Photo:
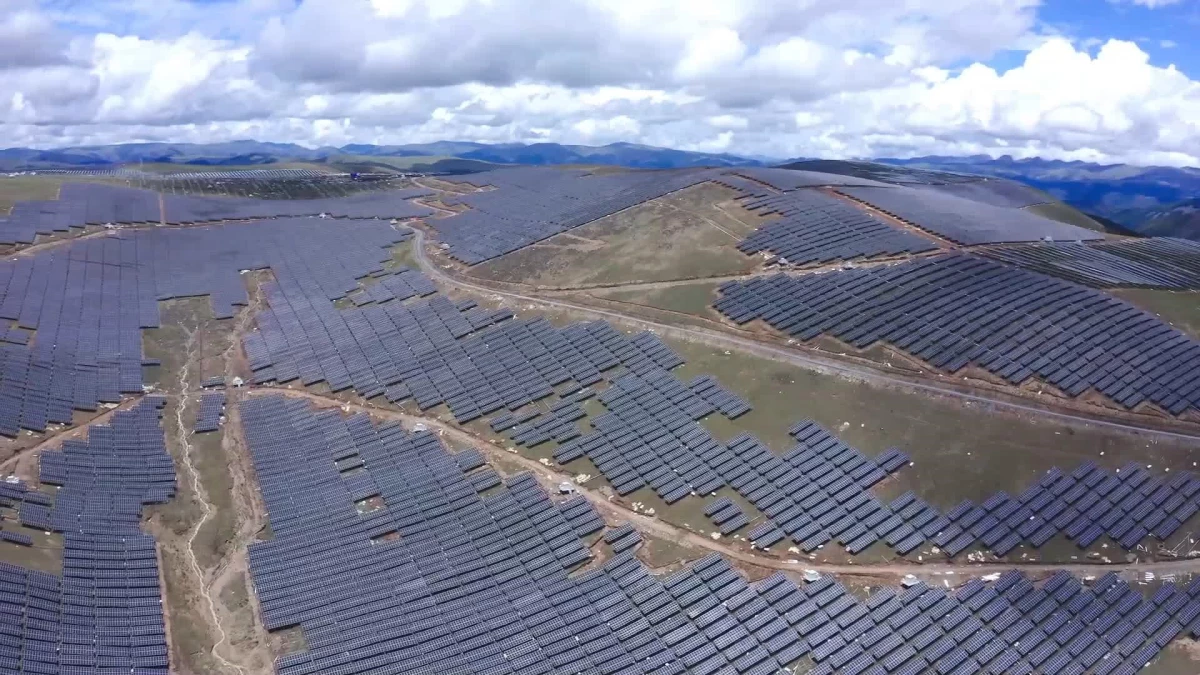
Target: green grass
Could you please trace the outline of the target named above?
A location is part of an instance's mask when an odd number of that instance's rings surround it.
[[[1055,201],[1050,203],[1030,206],[1025,209],[1030,212],[1056,221],[1100,232],[1107,232],[1105,226],[1073,207],[1062,202]]]
[[[312,170],[324,172],[331,172],[330,167],[320,163],[296,161],[298,162],[282,162],[262,164],[240,165],[209,165],[165,163],[144,163],[123,165],[127,168],[140,170],[145,172],[166,175],[211,172],[263,170]]]
[[[1200,446],[1164,441],[1154,443],[1102,429],[1020,417],[985,409],[978,405],[862,383],[736,352],[729,354],[696,343],[667,340],[688,362],[675,372],[684,380],[708,372],[756,406],[752,412],[732,422],[714,414],[704,424],[723,441],[746,430],[780,453],[795,444],[786,431],[795,422],[809,417],[870,456],[894,445],[911,454],[917,466],[902,471],[900,480],[886,491],[894,496],[910,488],[933,503],[946,508],[965,498],[979,499],[999,490],[1021,490],[1052,465],[1070,469],[1090,458],[1104,465],[1118,466],[1132,459],[1151,464],[1187,468],[1200,459]]]
[[[414,253],[412,239],[396,245],[392,248],[392,259],[386,263],[385,267],[391,268],[406,267],[413,269],[420,269]]]
[[[328,165],[355,165],[367,168],[372,167],[402,171],[409,171],[416,165],[427,165],[442,160],[456,159],[450,156],[408,156],[398,157],[363,155],[334,155],[327,158]]]
[[[8,214],[15,203],[19,201],[44,200],[51,200],[56,199],[62,182],[62,178],[47,176],[16,176],[12,177],[0,177],[0,214]]]
[[[1158,316],[1180,330],[1200,340],[1200,292],[1195,291],[1183,292],[1143,289],[1126,289],[1111,291],[1116,295]]]
[[[34,544],[29,547],[8,542],[0,542],[0,563],[7,563],[51,574],[61,574],[62,564],[63,538],[61,534],[52,533],[21,526],[16,522],[17,516],[15,509],[1,509],[0,514],[0,530],[15,532],[30,536]]]
[[[593,290],[589,294],[600,298],[646,306],[658,309],[704,317],[713,318],[710,306],[715,297],[717,282],[697,282],[666,287],[645,289],[621,290]]]
[[[630,208],[471,268],[470,275],[489,280],[561,288],[705,278],[745,273],[753,270],[758,260],[737,250],[736,245],[754,226],[732,215],[736,206],[724,211],[717,205],[727,203],[737,194],[731,190],[711,184],[701,184]]]

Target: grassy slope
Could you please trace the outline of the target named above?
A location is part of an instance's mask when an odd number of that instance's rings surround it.
[[[1055,201],[1050,203],[1031,206],[1024,209],[1038,215],[1060,222],[1100,232],[1109,232],[1110,230],[1100,223],[1074,207],[1062,202]]]
[[[14,203],[19,201],[56,199],[62,180],[56,177],[34,176],[18,176],[14,177],[0,177],[0,215],[9,213]]]
[[[1142,289],[1124,289],[1111,291],[1116,295],[1158,316],[1182,331],[1200,340],[1200,292],[1178,292]]]
[[[560,287],[698,278],[748,272],[754,267],[755,260],[735,249],[736,244],[757,225],[751,216],[732,204],[733,191],[713,184],[702,184],[628,209],[471,268],[470,274],[484,279]]]
[[[180,174],[210,172],[259,170],[311,170],[325,172],[332,172],[331,167],[321,163],[297,161],[282,161],[277,163],[246,165],[233,165],[227,166],[161,163],[130,164],[127,168],[158,174]]]

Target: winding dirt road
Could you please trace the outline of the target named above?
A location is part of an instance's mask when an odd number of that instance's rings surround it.
[[[1200,573],[1200,558],[1128,563],[1087,562],[1064,564],[1002,562],[990,563],[965,563],[955,562],[933,563],[841,564],[818,563],[806,560],[786,560],[754,554],[625,507],[598,489],[578,485],[578,491],[592,502],[599,511],[611,521],[629,521],[642,531],[672,541],[715,552],[749,566],[795,572],[812,569],[819,572],[874,577],[897,577],[912,573],[978,576],[1002,572],[1016,568],[1034,575],[1063,570],[1079,575],[1100,574],[1112,570],[1133,573],[1151,571],[1156,575]],[[307,391],[280,386],[262,385],[245,390],[246,396],[280,395],[309,401],[319,408],[339,408],[346,412],[365,413],[377,418],[400,422],[411,428],[414,423],[423,423],[444,437],[477,448],[490,457],[517,464],[532,472],[551,493],[559,483],[573,478],[572,474],[502,449],[451,424],[438,420],[374,406],[347,402]]]
[[[559,299],[553,299],[498,289],[471,282],[450,274],[429,259],[425,247],[425,232],[413,226],[414,237],[413,252],[420,269],[434,279],[455,288],[530,304],[568,310],[582,315],[611,320],[653,331],[659,334],[705,343],[718,348],[731,349],[829,374],[835,374],[866,382],[915,390],[929,394],[954,398],[1000,409],[1076,424],[1091,425],[1151,438],[1169,438],[1200,442],[1199,434],[1157,429],[1079,414],[1051,410],[1046,408],[904,377],[893,376],[873,369],[779,347],[713,329],[665,324],[634,316]]]

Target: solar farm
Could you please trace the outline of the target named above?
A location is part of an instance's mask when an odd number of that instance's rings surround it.
[[[1200,289],[1200,249],[1187,240],[1112,236],[1036,215],[1046,196],[1016,183],[929,172],[833,175],[808,167],[634,171],[516,167],[426,181],[390,180],[357,188],[315,171],[277,169],[158,175],[127,169],[100,175],[61,176],[56,198],[19,200],[0,220],[0,241],[12,250],[0,266],[0,655],[0,673],[557,674],[1188,674],[1200,671],[1200,342],[1112,291],[1188,294]],[[646,222],[647,207],[721,234],[737,267],[604,283],[604,291],[667,293],[706,287],[702,312],[604,300],[590,288],[550,287],[478,274],[495,261],[572,241],[600,265],[615,266],[603,223]],[[764,358],[907,400],[903,414],[920,417],[947,404],[1008,421],[1013,442],[974,445],[973,453],[1011,453],[1012,480],[947,493],[936,485],[969,468],[972,452],[934,462],[884,424],[864,443],[846,416],[833,423],[818,390],[782,397],[783,381],[753,387],[708,365],[736,355]],[[1025,430],[1105,435],[1096,449],[1022,445]],[[679,193],[712,195],[711,209],[692,212]],[[905,369],[871,360],[885,350]],[[1052,455],[1034,471],[1024,459]]]

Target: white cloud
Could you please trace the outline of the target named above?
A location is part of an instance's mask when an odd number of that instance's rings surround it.
[[[1118,2],[1126,2],[1129,4],[1135,5],[1151,9],[1155,9],[1178,4],[1183,0],[1115,0]]]
[[[98,0],[66,6],[62,0],[4,0],[0,17],[0,133],[10,145],[56,146],[141,140],[220,141],[243,138],[322,145],[473,140],[488,142],[547,141],[596,144],[620,141],[770,156],[864,156],[977,153],[1200,165],[1200,85],[1175,68],[1155,66],[1135,43],[1100,41],[1086,48],[1037,29],[1037,0],[811,0],[801,3],[754,0],[310,0],[228,0],[219,12],[181,0]],[[1025,53],[1021,65],[1001,73],[983,63],[998,51]]]

